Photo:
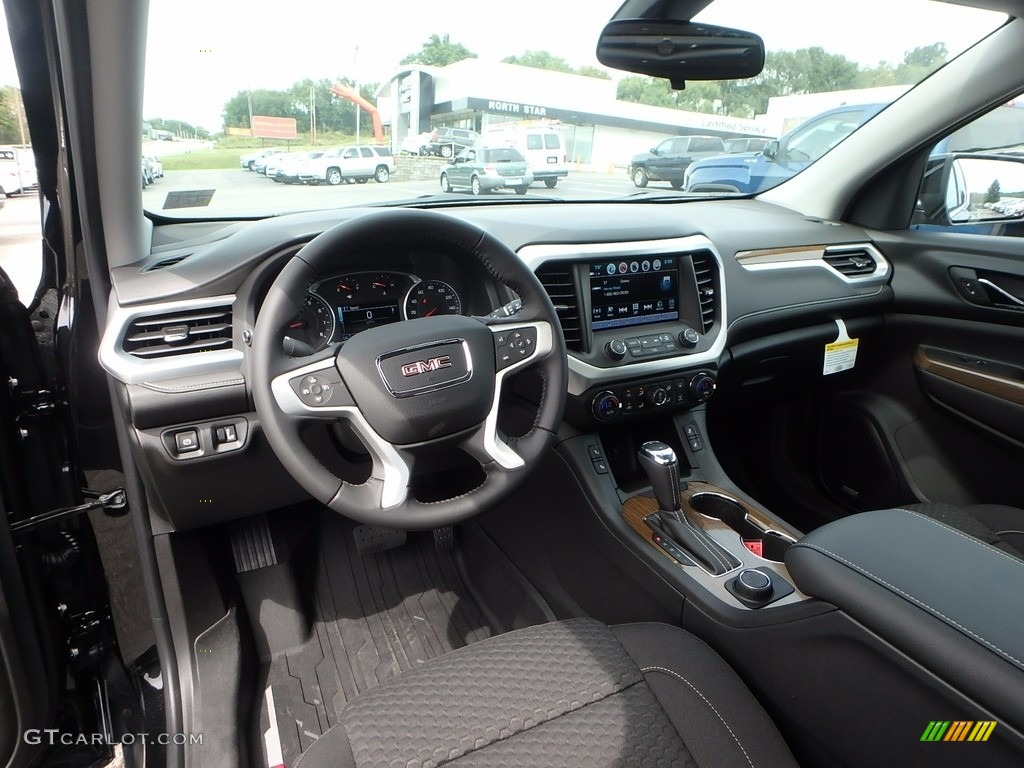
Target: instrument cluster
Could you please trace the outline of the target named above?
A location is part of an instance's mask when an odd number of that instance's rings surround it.
[[[343,274],[325,279],[311,286],[299,315],[288,324],[287,335],[307,354],[320,350],[332,343],[344,342],[359,331],[395,322],[441,315],[463,313],[462,299],[454,287],[441,279],[423,279],[411,273],[386,271],[368,271]]]

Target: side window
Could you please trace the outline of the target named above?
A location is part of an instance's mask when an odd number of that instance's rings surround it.
[[[559,134],[550,133],[548,134],[544,134],[544,145],[546,149],[559,149],[561,145]]]
[[[673,149],[675,142],[678,140],[672,139],[667,139],[659,144],[656,148],[659,154],[670,154],[675,150]]]
[[[366,157],[373,158],[373,153],[371,149],[367,147],[360,148],[360,153],[364,158]]]
[[[920,187],[912,225],[913,229],[945,230],[959,233],[1024,237],[1024,102],[1019,98],[1007,104],[997,107],[939,141],[931,150]]]
[[[342,154],[343,159],[354,159],[358,157],[358,152],[356,148],[352,148],[345,150],[343,156]]]
[[[539,134],[527,134],[527,150],[538,150],[542,149],[542,136]]]

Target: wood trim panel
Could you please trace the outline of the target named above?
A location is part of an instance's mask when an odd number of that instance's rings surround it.
[[[716,486],[701,482],[689,482],[687,488],[680,492],[680,503],[700,520],[705,531],[722,531],[735,534],[732,528],[721,520],[703,515],[695,511],[690,505],[689,501],[692,496],[703,493],[710,493],[724,496],[738,503],[743,509],[750,521],[764,530],[774,530],[784,534],[795,540],[799,538],[799,535],[769,518],[760,510],[736,498],[727,491]],[[653,530],[643,521],[646,517],[658,510],[657,502],[652,496],[638,495],[625,500],[622,509],[623,517],[633,530],[654,547],[671,562],[677,562],[663,550],[653,541]]]
[[[1024,405],[1024,381],[1011,379],[975,370],[967,366],[933,358],[924,348],[919,348],[914,352],[913,363],[917,369],[944,379],[1019,405]]]

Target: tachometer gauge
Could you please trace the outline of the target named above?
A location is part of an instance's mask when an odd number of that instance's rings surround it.
[[[306,297],[299,315],[289,323],[286,329],[286,336],[309,347],[309,352],[317,351],[323,348],[330,342],[335,330],[335,318],[333,312],[325,301],[317,295],[310,293]]]
[[[461,300],[454,288],[445,282],[438,280],[428,280],[416,284],[409,292],[405,305],[406,319],[412,319],[443,315],[454,315],[461,314],[462,310]]]

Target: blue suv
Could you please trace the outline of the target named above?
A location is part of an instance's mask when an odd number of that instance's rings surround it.
[[[824,154],[883,108],[885,103],[839,107],[825,112],[804,122],[777,141],[770,141],[762,151],[709,157],[694,162],[687,168],[684,183],[687,192],[707,192],[733,194],[753,194],[772,187],[795,175]]]

